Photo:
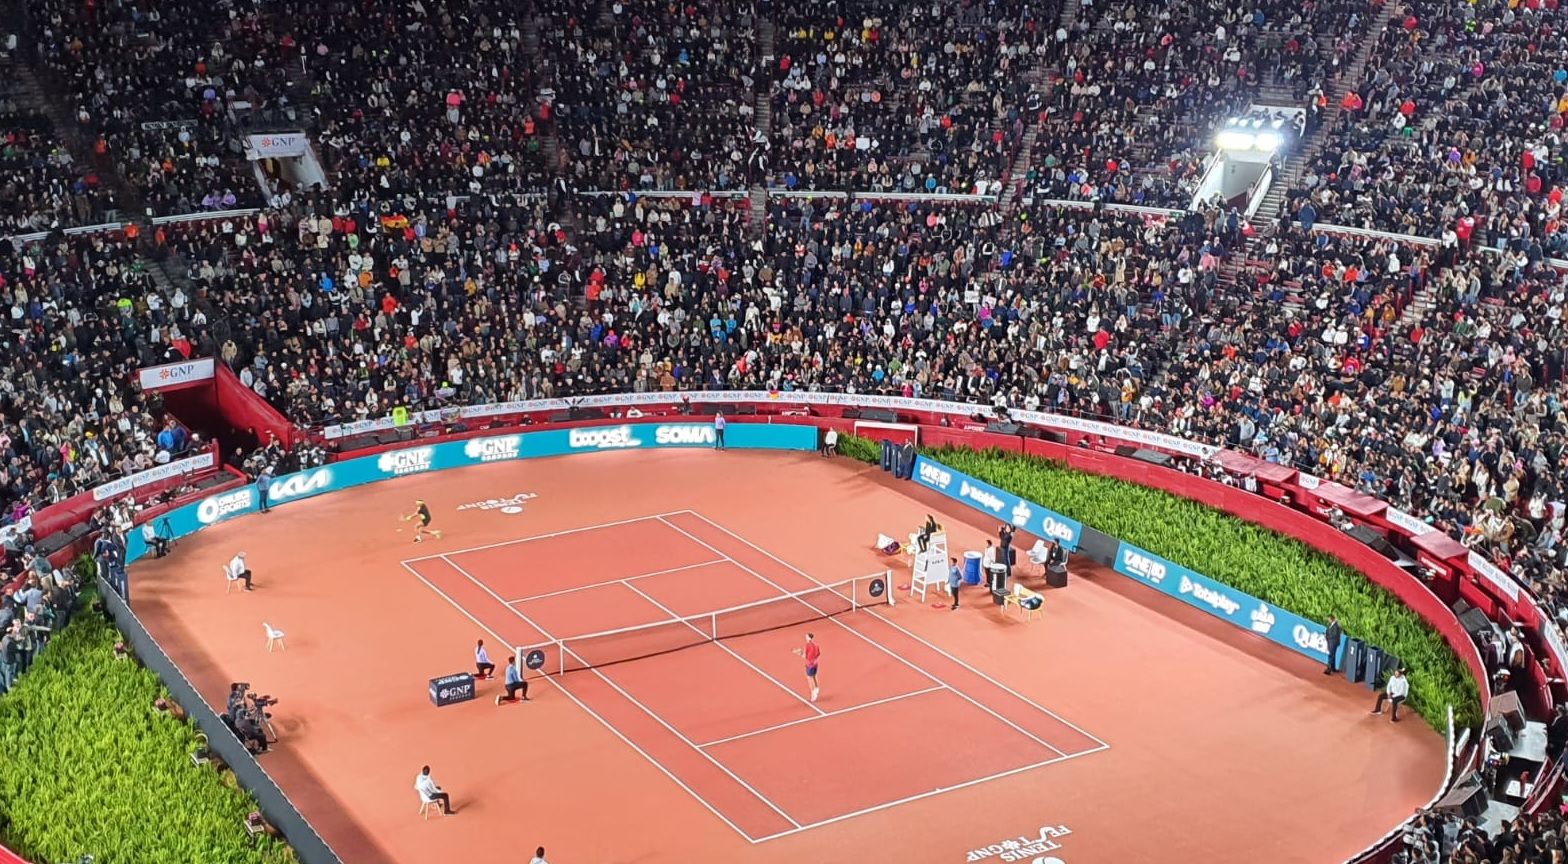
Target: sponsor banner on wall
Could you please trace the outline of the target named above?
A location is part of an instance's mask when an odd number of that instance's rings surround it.
[[[246,142],[247,157],[252,159],[261,158],[280,158],[295,157],[305,154],[307,147],[307,137],[301,132],[247,135]]]
[[[917,483],[942,493],[1038,537],[1059,541],[1069,549],[1076,549],[1083,531],[1080,523],[930,459],[920,455],[916,461],[913,478]]]
[[[513,460],[609,450],[648,448],[714,447],[717,435],[710,423],[636,423],[619,426],[588,427],[482,437],[402,448],[277,477],[268,487],[269,504],[282,504],[377,481],[441,470]],[[259,497],[255,484],[213,495],[166,514],[169,526],[166,536],[176,539],[213,524],[259,509]],[[815,426],[734,422],[726,430],[726,446],[735,449],[812,450],[818,445]],[[127,561],[134,561],[146,552],[139,530],[129,535]],[[532,493],[499,502],[499,506],[520,506]],[[167,472],[175,463],[154,470]],[[490,509],[476,504],[473,509]],[[211,465],[211,453],[204,456]]]
[[[1510,576],[1482,555],[1473,550],[1468,553],[1467,562],[1471,568],[1499,590],[1506,594],[1511,601],[1518,602],[1521,590],[1519,584]]]
[[[457,413],[466,420],[525,413],[563,411],[573,408],[616,408],[674,404],[685,398],[704,404],[765,404],[770,403],[846,407],[858,407],[939,413],[967,417],[977,414],[987,418],[994,416],[993,406],[911,397],[796,391],[700,391],[694,392],[609,394],[568,399],[544,399],[505,402],[459,408]],[[1158,432],[1044,412],[1011,411],[1012,419],[1038,426],[1083,434],[1091,434],[1205,459],[1219,452],[1217,447]],[[329,439],[395,428],[390,416],[326,427],[323,432]],[[417,414],[415,422],[436,422],[442,419],[439,412]]]
[[[137,371],[138,381],[142,390],[149,392],[211,379],[214,375],[214,361],[211,357],[191,360],[143,368]]]
[[[94,487],[92,493],[94,500],[102,501],[128,493],[138,488],[174,477],[212,468],[215,464],[213,453],[209,450],[190,457],[181,459]]]
[[[1438,530],[1425,521],[1413,515],[1389,506],[1382,515],[1391,524],[1402,529],[1412,536],[1418,536]]]
[[[1202,610],[1320,662],[1327,662],[1327,642],[1324,626],[1244,593],[1155,554],[1123,542],[1119,545],[1113,569],[1117,572]]]

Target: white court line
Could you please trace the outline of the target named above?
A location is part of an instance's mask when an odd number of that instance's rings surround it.
[[[920,800],[1019,774],[1096,753],[1109,748],[1109,744],[1046,760],[927,792],[920,793],[819,821],[751,840],[755,844],[788,836]]]
[[[712,643],[809,708],[816,712],[818,716],[825,716],[826,712],[762,669],[719,640],[716,631],[711,638],[688,620],[683,622],[700,636],[712,639]],[[679,615],[646,593],[633,586],[628,580],[626,586],[639,595],[671,616],[672,622],[683,620]]]
[[[708,754],[658,714],[628,693],[597,668],[593,667],[569,649],[566,641],[557,640],[515,607],[505,606],[508,610],[536,629],[549,640],[555,642],[563,653],[572,653],[586,668],[619,693],[626,699],[734,780],[739,785],[776,812],[791,824],[798,827],[800,823],[759,792],[718,760]],[[504,605],[504,601],[483,583],[442,554],[441,559],[454,569]],[[743,831],[743,835],[750,839],[750,835]]]
[[[961,698],[1049,750],[1059,755],[1067,755],[1064,751],[1025,729],[932,673],[876,641],[832,617],[825,619],[840,627],[934,682],[946,686]],[[721,556],[725,553],[660,516],[658,520]],[[791,594],[776,583],[738,561],[730,560],[736,566],[769,584],[786,595]],[[829,587],[806,574],[800,573],[822,587]],[[878,616],[878,620],[887,621]]]
[[[402,563],[406,564],[458,555],[516,544],[557,537],[654,520],[665,514],[654,514],[558,531],[528,537],[454,550],[443,553],[405,559]]]
[[[589,665],[579,655],[577,659],[585,665],[586,669],[615,690],[622,696],[722,771],[743,788],[798,829],[801,824],[778,806],[772,802],[721,762],[696,745],[693,741],[656,713],[627,692],[598,668]],[[753,843],[758,842],[742,830],[743,835]],[[563,643],[562,651],[570,651]]]
[[[726,563],[731,563],[726,559],[718,559],[709,561],[656,571],[618,579],[607,580],[602,582],[549,592],[509,601],[505,601],[508,605],[517,604],[603,587],[627,583],[636,580]]]
[[[631,740],[616,727],[590,708],[554,676],[542,676],[586,713],[597,721],[634,751],[640,755],[719,819],[752,843],[758,842],[743,830],[660,762]],[[402,562],[405,568],[467,618],[502,644],[510,644],[508,640],[486,625],[473,615],[462,605],[448,595],[415,570],[408,562]],[[513,646],[514,654],[517,646]]]
[[[807,717],[781,723],[744,733],[738,734],[697,745],[704,748],[744,739],[801,724],[850,713],[866,708],[873,707],[909,698],[950,689],[945,685],[941,685],[901,694],[832,711],[825,712],[821,717]]]
[[[973,673],[1013,696],[1099,744],[1101,749],[1108,749],[1111,745],[1103,740],[1037,703],[994,678],[871,609],[863,609],[869,614]],[[769,551],[695,511],[687,510],[681,512],[699,519],[757,551],[783,566],[819,585],[823,583],[803,570],[785,561]],[[663,517],[671,514],[662,514],[654,518],[666,524],[671,524]],[[724,554],[715,548],[717,554]]]

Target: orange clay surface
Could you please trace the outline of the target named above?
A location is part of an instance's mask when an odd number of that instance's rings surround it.
[[[878,532],[903,537],[931,511],[948,524],[952,553],[979,548],[996,527],[965,507],[846,460],[802,454],[666,451],[607,453],[497,464],[392,480],[293,504],[211,528],[132,569],[135,610],[212,704],[221,707],[229,681],[244,680],[282,700],[274,710],[282,741],[261,763],[346,862],[518,861],[542,844],[557,864],[637,862],[971,862],[1320,862],[1344,860],[1425,803],[1443,778],[1442,740],[1417,717],[1396,725],[1368,714],[1371,692],[1319,674],[1319,666],[1095,566],[1075,561],[1070,587],[1047,592],[1043,617],[1026,623],[971,587],[957,612],[908,596],[908,566],[870,548]],[[471,669],[476,638],[503,668],[512,647],[692,615],[891,569],[897,603],[622,663],[531,680],[530,702],[495,706],[500,678],[480,682],[478,700],[437,710],[427,699],[428,679]],[[412,780],[424,763],[454,799],[457,816],[421,819]],[[821,697],[811,703],[796,649],[809,629],[822,648]],[[423,497],[445,537],[414,544],[401,516]],[[226,593],[220,566],[243,549],[257,578],[256,591]],[[459,506],[532,493],[520,513]],[[266,652],[263,621],[286,632],[286,650]],[[585,642],[583,658],[625,647]],[[1023,567],[1024,583],[1039,587],[1039,573]]]

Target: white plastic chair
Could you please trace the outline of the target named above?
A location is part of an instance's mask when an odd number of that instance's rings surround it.
[[[273,651],[274,645],[286,651],[286,645],[284,641],[285,635],[284,631],[279,630],[271,626],[269,623],[263,622],[267,637],[266,647],[269,652]]]
[[[242,582],[242,579],[232,574],[227,566],[221,568],[227,584],[225,592],[227,594],[236,587],[236,583]]]
[[[419,793],[421,803],[419,811],[423,819],[428,820],[429,816],[432,811],[439,815],[445,815],[444,809],[438,801],[427,796],[425,792],[421,791]]]
[[[1035,545],[1028,550],[1027,555],[1029,562],[1034,565],[1044,568],[1047,562],[1049,554],[1049,550],[1043,540],[1036,540]]]

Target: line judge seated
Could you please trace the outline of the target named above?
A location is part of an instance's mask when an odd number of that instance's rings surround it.
[[[252,574],[246,562],[246,553],[241,551],[227,564],[227,572],[229,580],[242,580],[245,584],[245,590],[252,591]]]

